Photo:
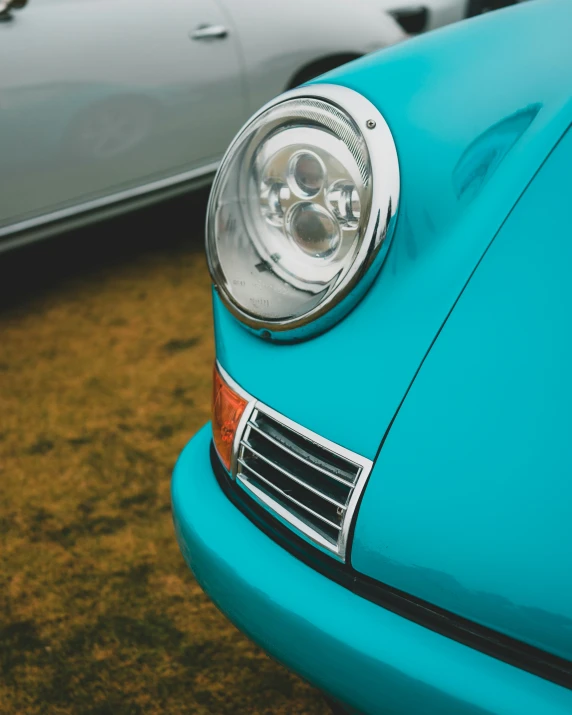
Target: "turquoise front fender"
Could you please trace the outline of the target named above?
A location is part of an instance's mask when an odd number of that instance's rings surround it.
[[[570,218],[572,147],[572,132],[568,131],[512,212],[476,270],[427,357],[389,431],[362,500],[356,526],[351,558],[354,569],[431,603],[565,659],[572,660],[572,442],[570,432],[572,412],[572,239]]]
[[[224,368],[250,393],[308,428],[369,458],[374,458],[382,438],[432,342],[477,263],[530,180],[572,119],[568,78],[572,75],[572,52],[568,34],[572,23],[572,4],[567,0],[535,1],[433,33],[347,65],[318,80],[343,85],[362,93],[380,109],[392,130],[399,153],[402,183],[400,208],[392,246],[376,282],[354,311],[327,333],[298,345],[268,344],[243,329],[214,294],[214,309],[217,355]]]
[[[327,578],[286,551],[250,521],[224,494],[213,472],[208,451],[213,433],[208,425],[193,438],[179,458],[172,480],[172,503],[176,533],[183,555],[201,585],[223,612],[241,629],[275,658],[318,687],[364,714],[422,715],[566,715],[572,711],[571,691],[475,650],[376,605]]]

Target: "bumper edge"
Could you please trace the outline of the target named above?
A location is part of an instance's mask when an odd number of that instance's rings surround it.
[[[409,713],[416,712],[463,715],[482,713],[505,713],[563,715],[572,709],[572,692],[415,624],[364,599],[322,575],[288,553],[254,526],[224,495],[211,468],[209,452],[212,433],[208,424],[187,445],[176,464],[172,484],[173,514],[179,547],[200,584],[228,618],[275,658],[334,697],[365,713]]]

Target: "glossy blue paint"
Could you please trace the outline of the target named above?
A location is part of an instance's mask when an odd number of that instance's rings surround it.
[[[326,437],[373,459],[381,440],[427,350],[475,266],[521,193],[572,119],[569,82],[572,71],[572,51],[568,34],[572,23],[572,4],[567,0],[539,0],[444,29],[352,63],[318,80],[337,83],[360,91],[382,111],[393,133],[399,153],[402,180],[401,203],[391,249],[375,284],[354,311],[328,333],[302,344],[284,346],[265,343],[242,328],[214,296],[217,355],[223,366],[245,389],[280,411]]]
[[[359,597],[316,572],[278,546],[249,521],[225,496],[215,479],[209,460],[210,426],[206,427],[189,443],[178,461],[171,486],[176,533],[183,553],[198,580],[221,610],[240,628],[276,658],[319,687],[364,713],[459,715],[540,715],[564,715],[572,710],[572,692],[485,655],[413,623]]]
[[[513,211],[471,279],[423,365],[386,439],[363,499],[356,526],[351,563],[358,570],[437,605],[560,656],[572,660],[572,442],[570,436],[572,401],[572,333],[569,326],[572,309],[572,247],[570,223],[572,132],[568,131]]]
[[[343,85],[362,93],[380,109],[392,130],[399,153],[402,182],[400,207],[391,249],[376,282],[353,311],[327,333],[300,344],[271,344],[251,335],[228,312],[214,293],[216,355],[229,374],[253,396],[325,437],[374,460],[383,443],[358,512],[350,564],[360,572],[486,626],[564,658],[572,658],[572,570],[570,406],[572,402],[572,340],[570,336],[572,244],[569,227],[572,101],[570,94],[572,5],[568,0],[539,0],[449,28],[353,63],[318,80]],[[181,549],[198,579],[220,608],[268,652],[315,684],[365,713],[572,713],[572,692],[444,638],[356,596],[289,555],[261,532],[236,509],[218,487],[208,460],[209,428],[204,429],[183,452],[173,479],[174,516]]]

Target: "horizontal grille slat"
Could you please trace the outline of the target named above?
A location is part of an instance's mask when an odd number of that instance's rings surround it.
[[[349,526],[362,488],[371,468],[371,461],[332,443],[298,425],[258,402],[254,402],[247,414],[236,438],[233,456],[233,474],[237,483],[248,494],[262,504],[269,513],[338,558],[344,560]]]
[[[314,463],[300,453],[295,451],[285,444],[269,434],[265,432],[256,424],[249,422],[248,427],[253,430],[263,438],[270,442],[278,448],[284,451],[293,458],[301,462],[311,468],[322,473],[330,479],[334,479],[349,487],[352,484],[348,484],[348,478],[339,476],[335,474],[316,463]]]
[[[263,483],[258,483],[244,472],[237,479],[245,492],[255,496],[261,501],[270,513],[282,518],[287,522],[304,533],[311,534],[312,539],[329,550],[335,550],[339,540],[339,531],[318,520],[312,521],[311,515],[297,511],[292,508],[292,504],[285,500],[281,500],[280,496],[270,490],[265,488]]]
[[[351,485],[331,479],[328,475],[316,470],[311,466],[300,462],[294,457],[278,448],[272,443],[265,443],[263,437],[257,433],[250,431],[247,437],[249,448],[268,461],[308,484],[312,488],[344,508],[352,491]]]
[[[322,447],[310,440],[289,430],[267,416],[258,412],[255,418],[249,422],[293,451],[299,453],[314,466],[321,468],[331,475],[340,477],[351,484],[355,484],[360,470],[359,465],[355,465],[326,450]]]
[[[333,498],[326,493],[315,487],[309,482],[306,474],[306,481],[270,459],[260,452],[254,449],[250,442],[241,441],[241,443],[251,454],[256,459],[260,459],[274,469],[306,490],[312,492],[313,494],[340,509],[345,511],[348,494],[344,495],[345,499],[343,502],[337,500]]]
[[[309,509],[321,514],[324,518],[338,527],[341,523],[341,518],[343,514],[343,510],[314,493],[309,491],[303,486],[292,480],[288,476],[272,465],[242,450],[239,461],[257,472],[264,478],[286,494],[306,505]]]
[[[285,492],[271,481],[263,476],[244,461],[238,460],[242,467],[246,468],[247,472],[240,475],[249,478],[253,477],[261,483],[270,489],[274,497],[280,497],[289,504],[297,508],[298,515],[308,519],[316,520],[320,525],[324,525],[329,527],[337,532],[341,529],[340,525],[333,523],[323,516]]]

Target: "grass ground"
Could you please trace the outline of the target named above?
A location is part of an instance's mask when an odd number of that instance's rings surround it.
[[[184,443],[209,417],[210,381],[213,356],[209,279],[202,251],[203,194],[191,201],[183,200],[0,257],[0,714],[21,715],[40,713],[95,715],[137,715],[141,713],[328,713],[321,695],[264,655],[222,616],[198,587],[178,551],[171,522],[169,490],[171,468]],[[198,229],[193,243],[184,227],[192,222]]]

